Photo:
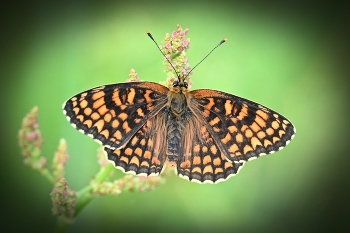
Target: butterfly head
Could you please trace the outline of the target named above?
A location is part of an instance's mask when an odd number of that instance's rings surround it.
[[[176,87],[183,88],[187,89],[188,88],[188,84],[185,80],[184,76],[179,76],[178,79],[177,79],[173,82],[173,86],[174,88]]]

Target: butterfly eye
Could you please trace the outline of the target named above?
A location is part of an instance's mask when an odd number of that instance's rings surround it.
[[[184,86],[187,90],[188,86],[188,83],[186,82],[184,82]]]
[[[173,87],[175,87],[179,85],[179,81],[177,80],[176,79],[173,83]]]

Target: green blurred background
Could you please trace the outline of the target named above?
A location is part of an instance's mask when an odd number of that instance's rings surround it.
[[[17,141],[17,134],[23,117],[34,106],[39,106],[39,122],[44,138],[43,154],[51,159],[61,137],[67,139],[70,157],[66,169],[66,177],[72,189],[80,190],[99,171],[95,153],[98,144],[71,127],[62,113],[61,106],[64,101],[76,93],[99,85],[126,81],[130,68],[135,68],[141,79],[158,82],[165,79],[161,55],[144,31],[149,29],[157,41],[161,42],[166,32],[172,33],[178,23],[190,30],[191,48],[188,53],[189,63],[193,66],[222,39],[226,37],[230,40],[218,49],[193,72],[193,89],[208,88],[220,90],[251,99],[273,109],[289,118],[296,125],[297,135],[289,146],[280,152],[247,163],[239,175],[217,185],[201,185],[184,180],[172,175],[152,193],[124,193],[116,198],[111,196],[96,198],[82,211],[68,232],[120,232],[131,231],[154,232],[267,232],[346,231],[349,206],[349,154],[347,150],[349,102],[347,96],[349,76],[348,30],[349,8],[340,1],[324,4],[317,1],[294,1],[290,3],[277,1],[122,1],[100,2],[84,1],[35,1],[15,3],[2,8],[1,85],[2,151],[0,172],[2,180],[1,230],[49,232],[53,231],[56,220],[51,213],[50,193],[53,187],[41,176],[23,164]]]

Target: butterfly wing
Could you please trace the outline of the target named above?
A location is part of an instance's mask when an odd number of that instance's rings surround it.
[[[129,82],[102,86],[94,88],[76,95],[71,98],[63,104],[63,110],[69,122],[76,128],[83,133],[93,138],[104,146],[113,149],[123,148],[148,120],[157,114],[164,106],[167,102],[167,94],[169,89],[159,84],[150,82]]]
[[[234,163],[227,161],[224,154],[215,141],[212,134],[208,130],[208,126],[205,125],[203,121],[198,120],[194,115],[189,114],[186,120],[181,143],[179,160],[177,166],[177,172],[180,177],[194,182],[203,183],[217,183],[225,180],[239,172],[243,165],[243,162],[239,163]]]
[[[146,176],[153,175],[157,175],[161,173],[165,159],[166,138],[167,134],[166,127],[166,123],[167,115],[161,111],[157,115],[146,121],[146,123],[135,133],[131,139],[125,146],[119,150],[115,150],[108,148],[103,148],[107,154],[108,159],[114,162],[115,166],[124,172],[133,174]]]
[[[262,155],[273,153],[285,147],[293,138],[295,134],[295,128],[289,120],[276,112],[261,105],[246,99],[219,91],[211,90],[195,90],[190,92],[189,108],[197,118],[203,120],[206,124],[208,131],[212,136],[217,145],[224,154],[227,159],[236,162],[241,162],[250,160],[258,157]]]

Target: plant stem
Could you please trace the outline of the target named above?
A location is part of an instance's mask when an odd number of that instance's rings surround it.
[[[56,182],[54,178],[51,173],[50,173],[48,169],[44,168],[42,169],[40,169],[40,173],[53,184],[57,183]]]
[[[79,214],[82,209],[92,200],[94,196],[91,192],[93,183],[99,183],[104,181],[109,177],[111,172],[113,171],[114,167],[111,163],[106,166],[101,168],[97,175],[95,177],[90,183],[89,185],[80,190],[77,194],[77,198],[75,208],[75,217]]]
[[[66,232],[71,223],[71,220],[66,219],[68,218],[62,217],[58,217],[57,220],[56,227],[54,231],[54,233],[62,233]]]

